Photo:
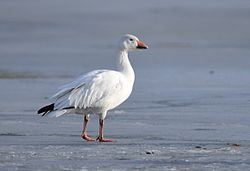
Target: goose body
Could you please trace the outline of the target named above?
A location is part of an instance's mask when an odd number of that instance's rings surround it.
[[[42,116],[46,116],[57,117],[66,114],[74,113],[78,114],[82,114],[84,117],[84,123],[83,127],[82,138],[88,141],[92,141],[96,140],[96,139],[90,138],[87,133],[87,126],[89,119],[90,114],[99,114],[99,120],[100,124],[99,135],[98,140],[102,142],[108,142],[112,141],[108,139],[104,139],[103,134],[103,130],[104,120],[108,111],[118,106],[126,100],[130,95],[132,91],[135,79],[134,71],[130,63],[128,56],[128,52],[138,49],[147,49],[148,47],[136,37],[132,35],[128,34],[122,37],[120,45],[117,62],[117,70],[95,70],[81,76],[76,80],[61,87],[59,92],[57,92],[52,98],[55,102],[38,110],[38,114],[42,114]]]
[[[63,86],[61,90],[51,98],[56,99],[54,104],[54,108],[57,109],[52,111],[48,113],[49,116],[53,116],[57,117],[67,113],[86,114],[100,114],[104,115],[104,112],[113,109],[119,105],[126,100],[129,96],[131,94],[134,82],[134,74],[129,78],[125,75],[119,72],[111,70],[96,70],[88,73],[79,78],[73,82]],[[57,110],[61,108],[63,110]],[[102,118],[106,118],[103,115]]]

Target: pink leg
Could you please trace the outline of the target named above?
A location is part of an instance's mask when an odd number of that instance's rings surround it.
[[[104,136],[103,131],[104,133],[103,129],[104,131],[103,127],[104,129],[104,121],[105,120],[101,119],[99,121],[100,126],[99,131],[99,137],[96,139],[100,141],[98,142],[113,142],[113,140],[109,139],[105,139]]]
[[[81,136],[82,138],[88,141],[94,141],[96,140],[88,136],[87,131],[87,125],[89,121],[89,116],[87,115],[84,116],[84,121],[83,130]]]

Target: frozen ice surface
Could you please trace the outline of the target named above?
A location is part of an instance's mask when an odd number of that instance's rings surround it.
[[[114,1],[100,5],[100,1],[94,0],[88,3],[81,1],[50,0],[36,1],[26,0],[22,1],[0,1],[0,148],[0,171],[23,171],[58,170],[63,171],[108,170],[187,170],[194,171],[199,170],[242,171],[250,169],[250,72],[250,24],[249,19],[250,2],[243,0],[228,0],[226,4],[218,1],[152,1],[146,0],[142,3],[138,1]],[[112,143],[84,142],[80,137],[82,126],[82,116],[74,115],[57,118],[42,118],[35,113],[37,109],[49,102],[48,97],[54,93],[57,87],[71,80],[80,74],[96,68],[108,68],[113,66],[117,38],[127,32],[136,34],[151,47],[146,51],[131,53],[131,58],[136,74],[136,82],[132,96],[122,105],[108,114],[105,129],[105,135],[116,140]],[[98,117],[92,115],[89,130],[91,136],[98,136]],[[132,7],[128,4],[136,4]]]
[[[248,86],[243,85],[248,81],[243,79],[241,83],[227,84],[217,80],[221,86],[203,85],[204,77],[200,77],[196,74],[199,83],[195,82],[190,85],[186,84],[191,75],[185,74],[182,85],[170,86],[166,89],[160,85],[155,88],[149,79],[142,80],[136,89],[133,96],[124,104],[116,110],[109,113],[105,130],[106,136],[117,140],[112,143],[84,142],[80,137],[82,117],[78,115],[74,115],[57,118],[42,118],[36,115],[35,110],[43,103],[41,99],[57,82],[63,82],[62,78],[27,80],[0,80],[0,84],[6,91],[1,91],[1,97],[6,97],[7,101],[1,102],[0,125],[0,170],[129,170],[248,170],[250,166],[250,142],[249,109],[250,90]],[[89,130],[92,136],[97,136],[98,128],[97,116],[92,116]],[[143,86],[147,84],[151,84],[150,91]],[[14,88],[16,93],[10,94]],[[33,93],[29,94],[31,88]],[[174,80],[170,83],[174,85]],[[45,87],[42,91],[41,87]]]

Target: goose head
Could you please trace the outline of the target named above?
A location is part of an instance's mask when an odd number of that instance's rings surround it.
[[[120,47],[120,49],[128,51],[133,51],[139,49],[148,49],[148,46],[137,38],[136,36],[129,34],[127,34],[123,36],[121,40]]]

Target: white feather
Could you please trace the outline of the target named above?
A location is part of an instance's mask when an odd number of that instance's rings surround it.
[[[110,105],[104,104],[107,101],[112,101],[115,103],[115,98],[119,104],[119,94],[123,93],[122,89],[124,84],[126,80],[124,76],[120,73],[116,71],[106,70],[98,70],[100,71],[95,71],[88,74],[71,83],[66,86],[55,95],[52,98],[56,98],[55,109],[60,109],[60,108],[73,106],[76,108],[89,108],[93,107],[97,108]],[[114,107],[117,105],[113,103]],[[71,87],[75,85],[75,88]]]
[[[54,111],[48,113],[49,116],[56,117],[69,113],[74,113],[89,114],[89,112],[103,114],[102,118],[105,118],[107,111],[116,107],[126,100],[129,96],[131,94],[134,82],[135,77],[133,69],[129,61],[128,56],[128,51],[134,50],[138,47],[136,41],[140,41],[135,36],[131,35],[125,35],[122,43],[120,48],[118,60],[117,71],[113,70],[97,70],[93,71],[81,76],[76,80],[61,87],[59,91],[51,97],[55,100],[54,107]],[[134,41],[130,41],[133,39]]]

